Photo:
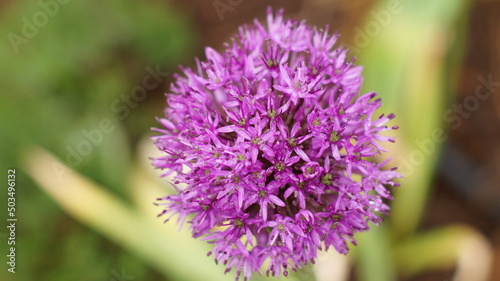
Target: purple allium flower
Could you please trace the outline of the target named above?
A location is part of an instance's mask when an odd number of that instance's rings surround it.
[[[373,162],[373,157],[385,150],[378,143],[395,140],[380,133],[395,128],[384,125],[395,115],[372,117],[381,104],[375,93],[359,94],[362,68],[346,58],[347,49],[334,48],[338,35],[329,36],[328,30],[319,30],[292,19],[284,19],[282,9],[275,15],[269,8],[266,27],[257,21],[251,26],[242,26],[222,53],[206,47],[206,61],[196,61],[196,69],[183,68],[184,75],[177,75],[167,99],[166,117],[158,120],[163,126],[153,140],[165,156],[153,160],[153,165],[175,175],[175,184],[184,184],[185,188],[177,188],[178,193],[157,200],[166,207],[161,214],[177,214],[182,224],[187,220],[193,235],[214,244],[214,249],[208,253],[214,255],[215,261],[237,270],[237,279],[242,273],[245,280],[265,266],[266,274],[279,276],[315,260],[318,251],[333,246],[340,254],[348,253],[347,241],[355,244],[353,237],[355,232],[367,230],[369,221],[379,223],[390,208],[383,202],[383,198],[392,199],[386,186],[397,186],[393,179],[401,176],[395,171],[381,168],[388,161],[378,164]]]

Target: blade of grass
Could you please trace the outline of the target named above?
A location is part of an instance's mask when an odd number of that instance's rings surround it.
[[[370,45],[361,53],[360,60],[365,67],[365,89],[378,91],[385,102],[384,111],[394,112],[398,117],[394,120],[400,128],[397,132],[397,146],[396,153],[391,155],[405,177],[400,188],[396,189],[396,194],[391,213],[390,221],[396,236],[405,236],[414,232],[420,221],[425,205],[440,146],[446,137],[436,139],[433,135],[437,132],[444,134],[442,129],[444,102],[446,98],[445,91],[451,89],[444,84],[450,80],[446,75],[446,59],[454,43],[454,26],[464,14],[468,1],[464,0],[453,1],[449,0],[440,1],[425,0],[421,1],[401,1],[402,12],[392,16],[391,22],[376,37],[371,38]],[[375,10],[380,10],[388,7],[390,1],[381,1]],[[461,55],[455,52],[451,55],[456,57]],[[421,143],[428,143],[426,147]]]
[[[475,230],[467,226],[461,225],[455,225],[429,231],[425,233],[413,236],[401,243],[396,247],[394,260],[404,276],[410,276],[416,273],[431,270],[456,268],[455,276],[453,280],[458,281],[466,281],[470,280],[485,281],[489,278],[493,257],[493,252],[491,246],[486,238]]]
[[[356,266],[356,271],[360,280],[369,281],[378,281],[382,280],[387,281],[396,280],[395,268],[393,262],[391,254],[391,247],[389,231],[385,225],[376,226],[372,225],[370,231],[356,235],[356,239],[358,243],[359,247],[356,248],[354,254],[357,260]]]
[[[24,169],[42,189],[60,205],[69,215],[107,237],[118,244],[143,258],[160,272],[174,280],[234,280],[231,276],[223,274],[223,270],[206,259],[206,252],[201,241],[194,241],[187,232],[179,232],[174,224],[161,225],[153,224],[130,206],[126,205],[97,184],[69,169],[47,152],[39,148],[33,148],[24,160]],[[54,172],[54,168],[64,169],[66,173],[63,180],[59,180]],[[195,265],[196,270],[192,270]]]

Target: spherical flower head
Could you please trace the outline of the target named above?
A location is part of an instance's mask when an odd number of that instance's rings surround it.
[[[164,210],[161,214],[177,214],[182,224],[187,219],[193,235],[214,244],[214,248],[209,254],[226,266],[228,271],[233,268],[246,279],[263,269],[267,275],[284,276],[316,258],[317,251],[332,246],[341,254],[348,253],[347,241],[355,244],[353,234],[368,229],[368,222],[379,223],[389,208],[382,199],[392,199],[388,186],[396,186],[392,179],[400,176],[394,169],[383,170],[386,161],[376,164],[372,158],[384,151],[380,143],[395,140],[381,133],[396,128],[385,125],[394,115],[373,116],[381,104],[375,93],[359,94],[362,81],[361,68],[347,58],[347,49],[334,47],[338,35],[329,36],[328,30],[319,30],[292,19],[284,19],[282,9],[275,14],[269,8],[266,26],[256,20],[252,26],[242,26],[222,53],[206,47],[206,61],[197,60],[195,69],[183,68],[184,75],[177,75],[168,95],[164,118],[158,119],[162,126],[153,140],[164,156],[153,159],[153,165],[167,171],[165,175],[174,173],[178,193],[158,199]]]

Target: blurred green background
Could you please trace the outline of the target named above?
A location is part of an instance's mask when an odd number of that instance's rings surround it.
[[[389,218],[381,226],[359,236],[359,245],[346,257],[330,253],[321,255],[316,266],[308,266],[287,280],[381,280],[498,280],[500,234],[498,230],[500,193],[496,176],[500,173],[499,129],[500,104],[494,94],[497,84],[492,85],[487,100],[478,99],[476,88],[485,80],[500,81],[500,5],[495,1],[440,0],[382,0],[336,1],[307,0],[246,1],[212,0],[167,1],[24,0],[0,2],[0,170],[6,182],[8,169],[16,169],[16,274],[7,271],[7,188],[0,191],[0,248],[0,280],[38,281],[87,280],[233,280],[234,273],[223,276],[224,269],[205,256],[210,247],[189,237],[186,231],[178,232],[174,221],[165,225],[155,216],[158,211],[152,204],[155,198],[172,190],[149,167],[147,158],[155,151],[148,139],[164,106],[164,95],[179,64],[193,65],[195,55],[203,59],[203,46],[210,45],[219,50],[241,24],[264,18],[267,5],[285,8],[285,14],[321,27],[327,24],[342,35],[340,44],[349,47],[365,70],[364,91],[377,91],[384,100],[383,112],[396,112],[397,144],[387,147],[405,177],[398,188]],[[455,106],[466,108],[462,116]],[[477,99],[479,106],[467,104]],[[253,280],[269,279],[256,276]]]

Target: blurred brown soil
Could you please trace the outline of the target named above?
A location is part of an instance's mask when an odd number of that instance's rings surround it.
[[[434,192],[430,202],[424,225],[429,227],[453,223],[466,223],[473,226],[489,238],[494,248],[495,254],[492,276],[491,280],[500,280],[500,96],[500,2],[490,1],[477,1],[470,10],[464,62],[462,66],[460,79],[455,103],[464,105],[466,109],[475,109],[467,112],[471,115],[463,119],[463,124],[454,130],[450,128],[450,146],[461,153],[473,170],[469,177],[475,180],[467,186],[460,186],[447,178],[438,175]],[[480,87],[482,79],[492,81],[490,90],[487,86]],[[476,110],[473,101],[476,97],[479,103]],[[457,173],[466,172],[458,170],[453,172]],[[486,97],[483,101],[479,95]]]

